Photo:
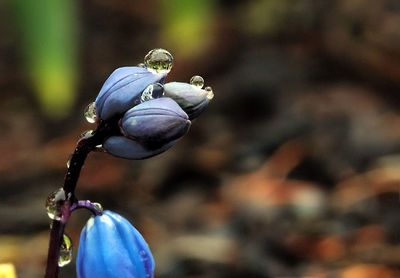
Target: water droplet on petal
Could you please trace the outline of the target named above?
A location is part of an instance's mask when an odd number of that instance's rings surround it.
[[[213,99],[214,95],[212,88],[209,86],[204,89],[207,93],[206,97],[210,100]]]
[[[70,237],[68,235],[64,234],[63,236],[63,240],[60,247],[60,253],[58,262],[58,266],[61,267],[62,267],[70,263],[72,259],[73,247],[72,241]]]
[[[147,69],[152,72],[155,73],[161,74],[165,74],[169,73],[173,65],[173,57],[167,50],[159,48],[160,49],[154,49],[149,52],[145,57],[144,59],[144,63]]]
[[[154,83],[156,84],[150,84],[150,85],[146,87],[141,96],[141,102],[144,102],[153,99],[162,97],[164,93],[163,85],[159,83]]]
[[[95,123],[97,119],[96,111],[95,102],[91,102],[86,108],[84,112],[84,115],[87,121],[87,122],[91,123]]]
[[[46,202],[46,207],[47,213],[50,219],[59,221],[60,219],[61,221],[62,211],[62,207],[63,203],[66,199],[65,190],[64,192],[63,188],[59,188],[53,192],[47,197]]]
[[[204,80],[201,76],[197,75],[193,76],[190,80],[190,84],[199,88],[202,88],[204,85]]]

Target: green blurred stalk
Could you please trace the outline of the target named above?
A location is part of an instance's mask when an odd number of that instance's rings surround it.
[[[161,0],[161,34],[163,42],[166,44],[166,48],[171,49],[172,52],[185,57],[200,55],[206,51],[210,44],[212,39],[212,29],[211,31],[214,13],[214,0]]]
[[[77,69],[77,14],[75,6],[76,2],[72,0],[12,0],[12,5],[21,36],[21,48],[25,55],[27,68],[40,104],[43,110],[49,117],[56,118],[61,118],[66,116],[69,112],[74,102],[76,89]]]

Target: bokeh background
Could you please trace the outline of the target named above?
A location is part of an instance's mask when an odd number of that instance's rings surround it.
[[[83,111],[87,104],[93,101],[106,77],[117,67],[138,64],[149,50],[160,47],[167,49],[174,55],[175,65],[167,80],[188,81],[192,75],[200,74],[214,90],[215,97],[206,112],[194,122],[191,131],[173,148],[160,156],[143,161],[126,161],[101,153],[90,154],[82,173],[77,192],[78,197],[99,202],[107,209],[115,210],[131,220],[146,238],[154,253],[157,277],[334,277],[353,278],[400,277],[400,2],[396,0],[367,1],[363,0],[256,0],[252,1],[172,0],[129,1],[125,0],[2,0],[0,4],[0,263],[14,263],[19,277],[43,277],[47,251],[49,223],[44,207],[46,196],[62,184],[68,158],[80,134],[85,130],[95,128],[84,120]],[[79,211],[72,218],[66,230],[77,246],[80,230],[90,213]],[[73,262],[61,270],[61,277],[75,277],[75,267]]]

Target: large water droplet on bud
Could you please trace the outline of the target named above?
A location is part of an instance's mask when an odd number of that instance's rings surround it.
[[[156,84],[150,84],[150,85],[146,87],[141,96],[141,102],[144,102],[153,99],[159,98],[163,96],[164,92],[163,86],[159,83],[154,83]]]
[[[144,63],[147,69],[152,72],[155,73],[161,74],[165,74],[169,73],[173,65],[173,57],[167,50],[159,48],[160,49],[154,49],[149,52],[145,57],[144,59]]]
[[[62,189],[64,188],[59,188],[53,192],[47,197],[46,202],[46,207],[47,213],[50,219],[59,221],[60,219],[61,221],[62,211],[62,207],[63,203],[66,199],[66,195],[64,190]]]
[[[86,108],[84,112],[84,115],[87,121],[87,122],[91,123],[95,123],[97,119],[96,111],[95,102],[91,102]]]
[[[201,89],[204,85],[204,80],[201,76],[197,75],[193,76],[190,80],[190,84],[197,87]]]
[[[60,253],[58,262],[58,266],[61,267],[62,267],[70,263],[72,259],[73,250],[73,246],[71,238],[68,235],[64,234],[63,236],[63,240],[60,247]]]

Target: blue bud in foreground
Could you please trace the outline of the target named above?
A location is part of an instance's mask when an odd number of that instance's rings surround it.
[[[191,120],[199,116],[204,109],[208,106],[210,99],[212,99],[213,95],[212,91],[208,91],[206,90],[188,83],[178,82],[172,82],[164,84],[164,96],[171,98],[178,103],[181,108],[186,112]]]
[[[191,124],[186,113],[180,107],[176,102],[169,98],[161,97],[163,98],[149,100],[138,105],[127,111],[121,121],[121,131],[124,136],[113,136],[107,139],[103,144],[104,149],[112,155],[129,159],[141,159],[153,156],[163,152],[175,144],[176,141],[186,134]]]
[[[86,224],[81,233],[76,265],[78,278],[90,278],[94,277],[99,278],[150,278],[154,276],[154,260],[147,244],[141,234],[124,218],[116,213],[105,210],[101,216],[92,217]]]
[[[148,70],[148,69],[140,67],[122,67],[115,70],[108,78],[103,85],[95,101],[97,115],[103,120],[107,120],[116,115],[125,113],[129,109],[140,102],[141,94],[148,85],[155,83],[163,82],[163,81],[167,73],[156,73]]]

